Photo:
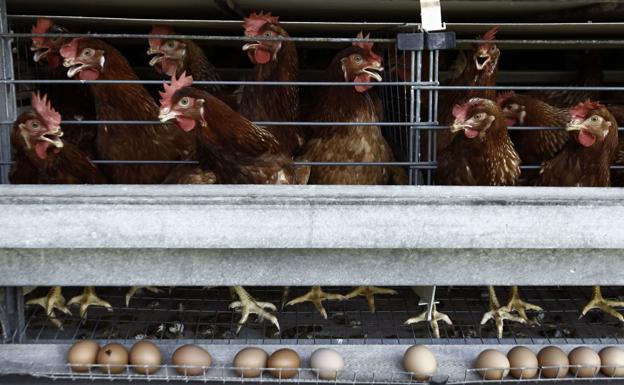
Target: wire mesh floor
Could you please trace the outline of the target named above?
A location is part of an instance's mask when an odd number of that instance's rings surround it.
[[[454,321],[452,326],[440,323],[441,339],[434,339],[427,323],[405,326],[404,321],[425,311],[425,306],[419,306],[419,297],[409,288],[396,288],[398,295],[376,296],[376,313],[370,313],[365,297],[360,297],[346,301],[324,301],[329,318],[324,320],[311,303],[285,307],[275,313],[281,325],[281,334],[272,324],[251,319],[238,335],[234,334],[240,315],[228,308],[232,298],[228,288],[164,287],[158,295],[144,290],[137,293],[126,308],[125,301],[126,288],[97,288],[98,295],[113,305],[113,312],[91,306],[84,321],[80,319],[77,308],[71,308],[73,315],[61,315],[62,331],[50,323],[41,307],[31,306],[26,307],[25,326],[14,336],[13,341],[39,343],[86,338],[109,340],[132,340],[146,338],[177,343],[183,341],[207,343],[328,344],[390,344],[403,343],[450,344],[523,344],[566,343],[589,344],[618,343],[624,336],[624,326],[614,318],[597,311],[592,311],[579,320],[580,312],[591,296],[591,287],[524,287],[520,289],[522,299],[546,309],[543,313],[528,314],[538,322],[531,325],[506,322],[503,338],[498,340],[493,322],[479,326],[483,313],[489,309],[486,287],[437,287],[438,310],[447,314]],[[273,302],[279,309],[283,296],[283,287],[247,288],[257,300]],[[624,288],[603,287],[604,298],[624,298]],[[65,298],[80,294],[81,288],[63,288]],[[305,293],[309,288],[291,288],[289,299]],[[504,304],[508,294],[508,288],[496,288],[499,298]],[[347,294],[351,287],[324,288],[329,292]],[[43,287],[27,295],[27,299],[46,294]]]

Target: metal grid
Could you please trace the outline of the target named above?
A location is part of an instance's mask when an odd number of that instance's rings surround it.
[[[402,81],[396,71],[385,71],[383,82],[373,83],[384,104],[384,121],[374,125],[381,126],[394,151],[396,161],[388,163],[316,162],[299,162],[294,164],[315,166],[326,165],[363,166],[375,167],[393,165],[409,168],[409,184],[433,184],[432,174],[436,166],[435,141],[435,132],[449,127],[438,125],[438,93],[475,89],[514,90],[520,91],[537,90],[572,90],[599,91],[609,95],[615,92],[624,91],[624,87],[608,86],[566,86],[518,85],[513,83],[489,87],[447,86],[441,82],[440,51],[434,50],[398,51],[396,47],[396,33],[391,31],[376,31],[376,37],[367,41],[375,42],[378,49],[382,51],[385,64],[403,62],[404,74]],[[43,77],[30,58],[28,47],[31,36],[58,36],[58,34],[34,34],[19,32],[25,30],[25,18],[21,16],[14,19],[20,23],[13,29],[18,32],[0,34],[4,42],[11,42],[15,48],[14,81],[9,73],[0,82],[8,87],[18,86],[18,98],[8,97],[6,113],[0,116],[0,123],[8,130],[16,116],[15,107],[25,102],[26,92],[43,85],[53,87],[63,84],[79,84],[76,80],[54,80]],[[616,48],[624,45],[624,40],[613,39],[501,39],[495,42],[504,48],[515,49],[527,47],[576,49],[580,46],[590,46]],[[343,37],[296,36],[285,39],[298,43],[302,50],[311,50],[317,45],[337,50],[358,39]],[[219,82],[195,82],[199,84],[252,85],[297,85],[302,88],[330,86],[350,86],[356,83],[336,83],[320,81],[274,82],[252,82],[236,80],[227,80]],[[189,35],[168,35],[172,38],[191,39],[203,44],[228,44],[235,46],[249,39],[241,36],[206,35],[193,34]],[[88,36],[110,39],[123,51],[124,44],[142,44],[150,35],[135,33],[93,33]],[[262,125],[295,125],[306,126],[353,125],[357,122],[255,122]],[[475,39],[457,39],[458,47],[464,47],[483,41]],[[98,158],[94,163],[149,163],[153,161],[113,161]],[[143,79],[135,82],[157,88],[163,81]],[[511,127],[510,130],[546,130],[554,127]],[[139,124],[147,122],[131,121],[104,122],[108,124]],[[0,165],[6,173],[11,162],[5,158]],[[5,157],[10,152],[7,141],[1,149]],[[60,35],[66,37],[80,37],[86,34],[72,33]],[[536,169],[539,165],[523,164],[522,169]],[[100,124],[104,121],[81,121],[80,124]],[[66,121],[63,126],[67,129],[78,122]],[[145,67],[145,62],[130,63],[137,68]],[[91,18],[81,18],[81,23],[87,23]],[[173,163],[155,159],[155,163]],[[11,55],[5,55],[7,60],[11,60]],[[428,69],[427,73],[423,73],[422,68]],[[128,80],[121,83],[133,83]],[[426,153],[420,153],[426,147]],[[612,166],[619,169],[624,166]]]
[[[281,334],[267,322],[249,322],[238,335],[234,334],[240,315],[227,308],[232,299],[227,288],[201,288],[179,287],[164,289],[159,295],[142,290],[131,300],[129,308],[124,306],[126,288],[100,288],[97,293],[113,305],[114,310],[109,312],[102,308],[90,307],[86,319],[81,320],[74,308],[74,316],[60,315],[63,331],[51,325],[41,307],[28,307],[24,324],[11,339],[15,342],[32,343],[48,343],[87,338],[102,340],[132,341],[143,338],[154,339],[166,344],[190,343],[219,344],[241,341],[259,344],[404,344],[420,343],[429,344],[467,344],[471,345],[494,344],[620,344],[624,335],[624,328],[617,320],[597,311],[579,319],[580,312],[591,296],[591,288],[549,287],[521,287],[522,298],[544,308],[545,312],[533,315],[540,325],[524,325],[516,323],[506,323],[503,338],[498,340],[493,324],[479,325],[482,316],[488,309],[487,289],[477,287],[437,287],[438,310],[450,316],[453,326],[440,323],[440,339],[434,338],[427,323],[406,326],[403,321],[424,311],[425,307],[419,305],[419,298],[410,288],[397,288],[400,294],[392,296],[376,296],[376,313],[370,313],[365,298],[361,297],[346,301],[325,301],[328,317],[325,321],[310,303],[286,307],[276,313],[281,326]],[[259,300],[272,302],[279,307],[283,297],[283,288],[251,288],[250,293]],[[605,298],[624,297],[624,288],[604,287]],[[64,288],[64,296],[80,293],[80,288]],[[331,292],[346,294],[351,288],[327,288]],[[508,290],[499,287],[499,299],[505,302]],[[303,293],[304,288],[291,290],[290,298]],[[29,294],[28,298],[38,296],[40,291]]]

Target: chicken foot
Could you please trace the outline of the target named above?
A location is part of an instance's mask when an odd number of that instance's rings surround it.
[[[233,290],[239,300],[232,302],[229,306],[229,308],[241,312],[242,316],[238,323],[236,334],[238,334],[249,318],[249,315],[253,314],[257,315],[260,319],[264,319],[269,321],[276,326],[279,332],[280,326],[276,317],[266,310],[276,311],[278,309],[272,303],[256,301],[242,286],[233,286]]]
[[[60,320],[56,316],[54,309],[58,310],[68,315],[72,315],[66,304],[66,301],[62,294],[62,288],[59,286],[53,286],[44,297],[32,299],[26,302],[26,305],[37,305],[43,307],[49,320],[53,325],[62,330],[63,328]]]
[[[320,286],[313,286],[309,292],[302,296],[296,298],[288,302],[286,305],[289,306],[305,302],[312,302],[323,318],[327,320],[327,313],[325,309],[322,304],[322,301],[327,300],[339,300],[341,301],[346,299],[345,295],[337,294],[327,293],[322,290]]]
[[[538,324],[538,322],[534,320],[529,319],[526,313],[527,310],[532,311],[543,311],[543,308],[539,306],[525,302],[520,298],[518,286],[513,286],[511,289],[510,297],[506,307],[510,312],[516,311],[518,315],[530,324]]]
[[[126,307],[129,307],[129,304],[132,297],[139,291],[143,289],[153,293],[159,293],[162,291],[161,290],[155,287],[151,286],[132,286],[128,291],[125,296],[125,301]]]
[[[592,297],[589,303],[583,308],[582,313],[579,319],[586,315],[587,311],[594,309],[598,309],[616,318],[622,322],[624,322],[624,316],[613,307],[624,307],[624,302],[605,299],[602,295],[600,286],[593,286],[593,292]]]
[[[101,299],[96,295],[95,289],[93,286],[85,287],[83,294],[74,297],[69,300],[68,305],[69,307],[73,304],[79,304],[80,308],[80,314],[81,318],[85,318],[87,311],[89,306],[100,306],[105,307],[108,311],[112,311],[112,305],[108,302]]]
[[[431,315],[431,320],[429,321],[433,334],[435,338],[440,338],[440,335],[438,322],[440,321],[444,322],[448,325],[453,325],[453,324],[449,316],[443,313],[438,312],[436,304],[433,304]],[[423,322],[427,322],[427,311],[425,311],[419,315],[415,317],[410,318],[404,322],[407,325]]]
[[[392,289],[376,287],[377,286],[360,286],[344,296],[347,299],[351,299],[360,296],[366,297],[368,303],[369,309],[371,313],[375,313],[375,301],[374,294],[385,295],[395,295],[399,293]]]
[[[526,320],[519,316],[512,314],[511,310],[506,306],[501,307],[493,286],[488,286],[489,298],[489,311],[484,314],[480,323],[482,325],[486,324],[491,318],[496,324],[498,338],[502,338],[503,333],[504,321],[505,320],[527,324]]]

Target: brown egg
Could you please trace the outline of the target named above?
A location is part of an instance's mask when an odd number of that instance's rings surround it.
[[[267,365],[268,353],[261,349],[256,347],[248,347],[243,349],[236,354],[233,364],[238,375],[249,378],[254,378],[260,376],[261,372]]]
[[[435,357],[431,351],[424,345],[414,345],[407,349],[403,358],[403,365],[406,371],[412,373],[414,378],[419,381],[427,381],[435,374],[437,367],[437,362]]]
[[[297,373],[297,370],[300,366],[301,361],[299,355],[293,349],[280,349],[274,352],[269,358],[267,364],[267,368],[281,369],[283,370],[270,370],[269,372],[273,377],[278,378],[286,379],[294,377]]]
[[[212,364],[212,357],[206,350],[198,346],[188,344],[190,345],[183,345],[174,352],[172,356],[172,364],[178,366],[191,366],[189,367],[177,367],[176,370],[179,374],[193,376],[204,374]]]
[[[483,378],[489,380],[500,380],[507,376],[509,372],[510,364],[506,355],[499,351],[494,349],[487,349],[480,353],[476,360],[475,367],[477,369],[484,369],[482,370],[477,370],[478,375]]]
[[[604,348],[600,351],[599,356],[601,358],[602,370],[601,368],[602,373],[606,376],[613,377],[620,377],[624,376],[624,350],[617,347],[612,346]]]
[[[541,367],[552,367],[550,368],[542,369],[542,376],[547,378],[564,377],[566,376],[569,370],[568,366],[569,364],[568,356],[560,348],[553,346],[549,346],[542,349],[538,354],[538,361]]]
[[[344,367],[344,361],[341,355],[335,350],[327,348],[320,348],[313,352],[310,358],[310,367],[314,369],[318,369],[319,378],[325,380],[335,380],[339,374],[339,373]]]
[[[141,341],[134,344],[129,353],[129,361],[131,365],[135,365],[134,370],[140,374],[151,374],[158,371],[162,362],[162,356],[160,350],[157,345],[149,341]]]
[[[539,369],[538,359],[535,353],[526,347],[522,346],[517,346],[510,350],[507,355],[511,367],[510,374],[511,376],[518,379],[530,379],[536,377]],[[518,369],[512,369],[517,367]],[[520,369],[521,368],[527,368],[525,369]]]
[[[67,363],[71,365],[72,371],[82,373],[89,371],[89,366],[96,364],[99,349],[99,345],[97,342],[90,340],[82,340],[71,346],[67,354]]]
[[[104,373],[111,374],[118,374],[123,372],[128,362],[128,353],[126,349],[123,345],[116,343],[110,343],[101,348],[97,356],[97,363],[100,365],[108,365],[106,366],[100,366],[100,370]]]
[[[568,357],[570,365],[580,365],[580,368],[575,367],[571,367],[570,370],[572,374],[582,378],[593,377],[597,374],[600,369],[601,363],[600,355],[588,347],[578,347],[569,352]]]

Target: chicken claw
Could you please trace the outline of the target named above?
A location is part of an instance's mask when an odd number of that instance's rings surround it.
[[[525,302],[520,298],[519,293],[518,286],[513,286],[511,290],[509,301],[505,307],[511,312],[517,312],[519,316],[530,324],[540,324],[535,320],[530,320],[526,314],[526,310],[533,311],[543,311],[543,308],[539,306]]]
[[[73,304],[80,304],[80,314],[81,318],[85,318],[87,311],[89,306],[101,306],[107,308],[108,311],[112,311],[112,305],[108,302],[101,299],[96,295],[94,287],[90,286],[91,287],[85,287],[83,294],[74,297],[68,302],[68,306],[71,306]]]
[[[129,304],[132,297],[139,291],[143,289],[144,289],[153,293],[159,293],[162,291],[161,290],[155,287],[151,286],[134,286],[130,288],[126,294],[125,299],[126,307],[129,307]]]
[[[272,303],[256,301],[242,286],[234,286],[233,289],[235,293],[238,297],[239,301],[232,302],[229,306],[230,309],[233,309],[242,313],[241,319],[239,320],[236,332],[237,335],[247,321],[250,314],[255,314],[261,319],[267,320],[274,324],[279,332],[280,326],[276,317],[266,310],[276,311],[278,309]]]
[[[358,296],[363,296],[367,298],[369,308],[371,313],[375,313],[375,301],[374,294],[395,295],[399,293],[392,289],[376,287],[377,286],[360,286],[344,296],[346,299],[350,299],[354,298]]]
[[[579,319],[583,317],[588,311],[593,309],[597,309],[601,310],[610,315],[618,319],[619,321],[624,322],[624,316],[616,310],[615,311],[614,307],[624,307],[624,302],[605,299],[602,295],[600,286],[594,286],[592,298],[589,303],[585,306]]]
[[[440,335],[438,322],[440,321],[444,322],[448,325],[453,325],[453,324],[449,316],[443,313],[438,312],[435,304],[433,304],[432,311],[432,316],[429,322],[433,332],[435,338],[440,338]],[[410,318],[404,322],[408,325],[427,321],[427,311],[425,311],[419,315],[415,317]]]
[[[480,323],[482,325],[486,324],[491,319],[493,319],[496,325],[498,338],[502,338],[503,333],[504,321],[505,320],[526,324],[528,322],[519,316],[512,314],[510,309],[506,306],[501,307],[493,286],[488,286],[489,298],[489,304],[490,310],[484,314]]]
[[[327,300],[338,300],[342,301],[346,299],[345,295],[337,294],[327,293],[323,291],[320,286],[313,286],[309,292],[302,296],[296,298],[288,302],[286,305],[290,306],[308,301],[313,303],[315,307],[319,312],[324,319],[327,319],[327,313],[325,309],[322,304],[322,301]]]
[[[58,328],[62,330],[63,328],[61,323],[56,316],[54,309],[58,310],[68,315],[71,315],[71,311],[67,308],[65,299],[62,294],[62,290],[60,286],[53,286],[48,292],[46,296],[30,300],[26,302],[26,305],[38,305],[44,308],[51,323]]]

